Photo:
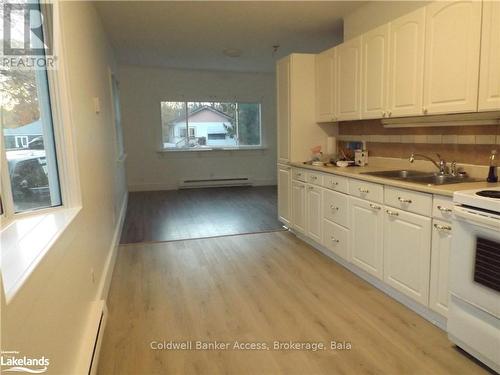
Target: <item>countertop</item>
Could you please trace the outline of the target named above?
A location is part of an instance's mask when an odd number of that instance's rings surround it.
[[[477,189],[485,189],[495,187],[500,187],[500,183],[474,182],[440,185],[425,185],[404,181],[368,175],[361,173],[391,170],[396,170],[402,168],[396,168],[376,166],[371,166],[359,167],[355,166],[342,168],[334,166],[330,167],[322,167],[314,166],[297,162],[291,162],[287,164],[293,167],[301,168],[348,177],[375,183],[428,193],[452,197],[455,191]]]

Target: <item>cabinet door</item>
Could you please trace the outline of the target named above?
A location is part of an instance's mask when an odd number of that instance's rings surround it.
[[[367,33],[362,36],[362,63],[361,86],[361,117],[366,119],[373,118],[380,118],[385,117],[386,113],[387,89],[387,82],[389,63],[389,23]]]
[[[350,200],[351,213],[350,211],[351,221],[351,262],[365,271],[380,279],[383,279],[383,225],[384,219],[382,206],[365,200],[351,197]]]
[[[306,226],[305,193],[305,184],[293,180],[292,185],[292,228],[295,230],[304,234],[306,233]]]
[[[433,2],[426,7],[425,67],[424,80],[424,105],[423,112],[430,114],[468,112],[477,111],[479,64],[481,21],[481,10],[482,2],[471,0],[469,1],[441,2]]]
[[[288,166],[278,165],[278,180],[277,178],[278,186],[278,215],[279,219],[284,225],[288,226],[290,225],[291,205],[291,168]]]
[[[478,110],[485,111],[500,110],[500,1],[483,1],[483,16],[481,46],[480,68]]]
[[[316,80],[316,122],[331,122],[336,121],[335,114],[335,69],[336,51],[334,47],[317,55],[315,64],[316,64],[315,74]]]
[[[449,257],[450,256],[452,228],[450,224],[442,221],[434,220],[433,222],[431,260],[430,290],[429,303],[430,308],[446,317],[448,312],[448,296],[449,292],[448,285],[448,279]]]
[[[410,116],[422,114],[423,88],[424,47],[425,35],[425,8],[421,8],[395,20],[390,23],[390,49],[388,87],[388,117]]]
[[[321,232],[322,216],[321,205],[322,189],[311,185],[307,186],[306,216],[307,220],[306,224],[307,234],[310,238],[319,243],[321,243]]]
[[[428,306],[430,266],[431,232],[431,219],[426,217],[406,212],[386,206],[384,216],[384,281],[392,287],[424,305]]]
[[[276,68],[277,70],[277,109],[278,139],[278,161],[285,163],[289,161],[290,145],[290,58],[286,58],[278,61]]]
[[[342,44],[337,47],[337,81],[338,79],[336,99],[337,97],[337,116],[339,120],[352,120],[360,118],[360,84],[361,62],[361,37],[357,37]]]

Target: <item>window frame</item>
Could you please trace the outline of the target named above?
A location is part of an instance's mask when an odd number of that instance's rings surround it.
[[[160,119],[158,128],[160,132],[159,134],[158,151],[160,153],[196,152],[223,151],[240,151],[263,150],[267,149],[263,135],[262,109],[263,103],[263,97],[255,100],[237,100],[236,98],[228,99],[222,99],[214,97],[210,97],[209,99],[185,99],[185,97],[181,97],[180,99],[160,98],[159,105],[160,110],[159,111]],[[252,104],[257,104],[259,107],[259,137],[260,143],[257,145],[249,145],[229,146],[225,147],[221,146],[194,148],[185,147],[181,148],[168,148],[163,146],[163,133],[161,117],[161,102],[181,102],[185,103],[186,113],[186,128],[189,128],[189,123],[187,120],[188,110],[188,103],[196,102],[221,103]],[[189,130],[187,130],[187,134],[189,134]],[[208,140],[208,134],[207,136],[207,142]]]
[[[81,207],[81,192],[79,183],[77,158],[75,149],[72,107],[67,68],[64,44],[64,35],[60,32],[61,16],[59,2],[55,1],[45,1],[39,3],[42,14],[47,13],[48,5],[52,7],[52,17],[47,17],[47,27],[43,26],[43,36],[52,37],[53,49],[57,54],[57,70],[47,69],[47,92],[49,97],[54,143],[59,181],[61,204],[57,206],[24,211],[15,213],[11,184],[5,150],[5,140],[2,133],[0,143],[0,172],[1,176],[0,195],[3,205],[3,211],[0,215],[0,229],[3,230],[16,220],[45,214],[60,210]]]

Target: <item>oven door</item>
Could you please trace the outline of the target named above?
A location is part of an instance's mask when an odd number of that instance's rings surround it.
[[[453,225],[454,231],[452,238],[450,261],[450,293],[500,319],[500,293],[498,289],[500,258],[500,216],[457,206],[454,209],[454,221]]]

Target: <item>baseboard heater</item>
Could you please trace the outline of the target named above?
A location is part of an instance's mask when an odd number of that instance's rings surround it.
[[[179,187],[181,189],[197,188],[210,187],[219,187],[242,186],[252,186],[252,180],[247,177],[239,177],[237,178],[225,178],[203,179],[198,179],[184,180],[180,182]]]

